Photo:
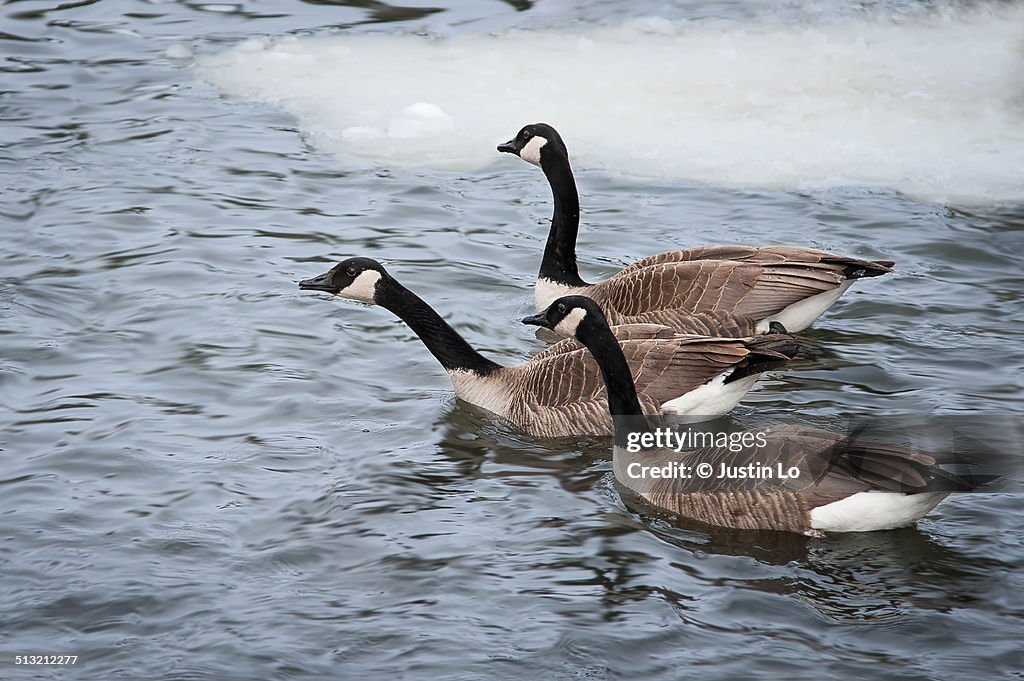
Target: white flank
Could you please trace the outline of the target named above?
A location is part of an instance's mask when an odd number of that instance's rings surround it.
[[[579,289],[564,284],[558,283],[546,278],[538,278],[535,284],[534,291],[535,305],[537,312],[542,312],[548,308],[555,300],[564,296],[577,293]]]
[[[797,332],[805,329],[815,322],[827,309],[831,307],[856,280],[846,280],[836,288],[804,299],[785,308],[776,315],[761,321],[757,327],[759,333],[767,332],[770,321],[777,321],[783,325],[789,333]]]
[[[912,525],[939,504],[949,494],[945,492],[936,492],[912,494],[872,491],[858,493],[839,501],[816,508],[811,513],[811,526],[815,529],[833,532],[859,532],[892,529]]]
[[[731,369],[704,384],[679,397],[666,402],[661,407],[661,413],[678,416],[685,416],[687,422],[697,422],[729,413],[743,398],[756,383],[758,376],[753,375],[725,384],[726,379],[735,370]]]
[[[519,154],[520,158],[536,166],[540,166],[541,156],[540,158],[541,149],[548,141],[545,137],[535,136],[522,148]]]
[[[457,396],[467,402],[503,417],[507,416],[511,402],[511,396],[502,380],[496,376],[482,377],[470,371],[460,370],[452,370],[447,372]]]
[[[554,331],[564,337],[570,337],[574,336],[579,325],[587,315],[586,310],[579,308],[574,308],[555,326]]]
[[[339,296],[371,304],[376,304],[374,299],[376,283],[381,277],[380,271],[372,270],[364,270],[346,287],[338,291]]]

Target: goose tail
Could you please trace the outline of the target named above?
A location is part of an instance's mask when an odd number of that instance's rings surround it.
[[[895,261],[855,261],[844,268],[843,273],[846,279],[857,279],[866,278],[884,275],[892,272],[895,265]]]
[[[741,379],[785,366],[796,356],[800,348],[799,342],[793,337],[787,334],[765,334],[750,340],[749,347],[750,351],[743,364],[739,365],[728,377],[725,382],[730,383]]]

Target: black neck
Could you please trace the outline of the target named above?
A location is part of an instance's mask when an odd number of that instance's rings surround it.
[[[587,347],[599,365],[608,392],[608,404],[613,420],[615,443],[624,447],[629,430],[649,430],[649,425],[643,414],[637,395],[634,381],[630,369],[620,345],[606,323],[599,324],[590,322],[584,334],[578,334],[577,338]]]
[[[485,358],[470,346],[462,337],[423,300],[394,280],[386,280],[381,282],[376,298],[377,303],[394,313],[409,326],[446,370],[460,370],[471,371],[481,375],[487,375],[502,367]]]
[[[550,229],[540,269],[539,276],[568,286],[584,286],[588,285],[579,276],[575,250],[578,232],[580,210],[578,193],[568,158],[556,152],[552,152],[545,156],[542,151],[541,166],[549,182],[553,196],[554,208]]]

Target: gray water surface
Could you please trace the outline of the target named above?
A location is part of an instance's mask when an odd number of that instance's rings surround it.
[[[3,177],[0,294],[0,567],[0,652],[79,653],[84,667],[1,670],[0,679],[441,679],[1022,678],[1024,547],[1019,494],[973,494],[951,498],[914,529],[823,539],[692,527],[631,512],[611,486],[607,442],[528,439],[453,398],[446,376],[411,333],[387,312],[297,290],[296,283],[353,254],[379,258],[495,361],[517,363],[545,345],[516,320],[532,309],[531,289],[550,214],[549,190],[537,170],[506,156],[478,175],[384,167],[368,170],[308,147],[288,114],[224,98],[164,52],[173,43],[213,52],[257,34],[335,31],[497,30],[576,9],[541,3],[435,3],[437,8],[397,8],[380,3],[258,2],[211,3],[111,0],[101,3],[7,2],[0,10],[0,166]],[[845,188],[815,193],[734,190],[579,169],[585,214],[580,246],[582,268],[591,279],[665,248],[710,243],[798,243],[899,263],[894,275],[860,282],[806,335],[814,355],[764,382],[740,410],[826,417],[890,412],[1024,415],[1023,204],[926,204],[880,188]],[[583,15],[747,16],[744,3],[589,4]]]

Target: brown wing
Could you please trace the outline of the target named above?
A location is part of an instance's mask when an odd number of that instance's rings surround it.
[[[530,424],[543,421],[544,435],[611,434],[611,425],[604,382],[598,366],[589,351],[570,338],[545,350],[525,364],[505,370],[510,390],[524,397],[510,407],[510,419],[521,427],[537,432]],[[770,350],[760,348],[761,339],[738,339],[691,337],[654,338],[632,338],[619,342],[631,370],[644,414],[658,414],[663,403],[685,394],[733,367],[746,366],[752,357],[770,357],[774,366],[785,362],[787,358]],[[649,324],[646,330],[642,327],[617,331],[620,335],[663,333],[658,327]]]
[[[748,316],[742,316],[723,311],[701,311],[674,315],[671,325],[657,324],[659,328],[666,329],[673,335],[692,335],[710,337],[743,338],[757,335],[758,320]],[[641,325],[632,321],[628,324],[622,324],[613,328],[625,328]],[[657,321],[650,319],[651,315],[645,315],[644,318],[648,323]]]
[[[634,323],[612,326],[611,330],[620,343],[625,340],[639,340],[663,338],[671,338],[678,334],[672,327],[654,323]],[[535,362],[547,359],[554,356],[574,351],[585,347],[573,338],[565,338],[553,344],[531,357],[530,361]]]
[[[739,339],[680,336],[668,339],[624,340],[620,344],[633,376],[638,394],[652,398],[657,406],[702,385],[730,368],[743,365],[753,355],[783,360],[787,358],[770,350],[760,348],[760,339]],[[530,402],[539,406],[563,406],[578,400],[605,396],[605,389],[598,365],[587,349],[580,345],[575,349],[552,354],[553,346],[523,365],[507,368],[510,384],[527,396]]]
[[[631,270],[595,284],[586,293],[602,306],[611,323],[628,323],[636,321],[652,321],[669,325],[693,312],[722,312],[762,320],[806,298],[835,289],[846,279],[840,272],[801,265],[758,265],[725,260],[701,260],[689,262],[672,262]]]
[[[635,323],[631,324],[617,325],[610,327],[613,334],[620,343],[627,340],[639,340],[662,339],[672,338],[678,333],[671,327],[654,323]]]
[[[671,326],[654,322],[633,322],[611,326],[613,333],[620,342],[627,340],[639,340],[661,338],[671,338],[677,335],[690,335],[708,337],[745,338],[757,335],[757,320],[750,317],[736,315],[722,311],[703,311],[684,315]]]
[[[604,381],[595,360],[586,348],[573,339],[565,339],[545,350],[524,364],[504,369],[505,379],[511,393],[518,396],[509,407],[508,418],[515,425],[536,436],[553,437],[577,435],[612,435],[612,424]],[[657,414],[659,407],[647,394],[637,391],[641,407],[645,414]],[[634,345],[639,341],[626,341],[625,346]],[[632,353],[624,347],[628,362]],[[656,340],[638,342],[656,343]]]
[[[745,366],[755,358],[772,357],[774,367],[785,363],[788,359],[770,350],[762,350],[756,347],[756,341],[749,339],[739,339],[696,337],[680,337],[671,342],[641,343],[627,357],[638,391],[652,398],[660,411],[661,405],[697,388],[730,369]],[[633,343],[623,343],[624,350]]]
[[[743,338],[750,338],[757,335],[757,320],[720,311],[693,313],[673,326],[650,322],[634,322],[611,326],[611,330],[620,343],[627,340],[667,339],[682,335],[732,339]]]
[[[724,260],[760,264],[802,264],[821,267],[842,272],[845,278],[855,278],[881,275],[891,272],[894,263],[890,261],[870,261],[837,255],[824,250],[800,247],[784,246],[757,247],[741,245],[724,245],[699,247],[665,252],[638,260],[622,270],[619,274],[647,267],[672,262],[681,262],[705,260]]]
[[[736,468],[755,463],[771,467],[798,468],[799,476],[782,480],[771,478],[726,479],[716,475],[706,479],[696,478],[683,482],[683,489],[704,492],[717,492],[737,490],[782,489],[819,496],[825,504],[856,492],[872,490],[899,492],[920,492],[927,484],[927,479],[937,462],[933,456],[901,446],[858,438],[851,439],[842,434],[818,428],[795,425],[765,428],[766,446],[745,446],[734,451],[725,446],[708,446],[692,451],[674,452],[662,450],[642,456],[653,456],[660,460],[670,460],[711,463],[717,472],[721,464]]]

